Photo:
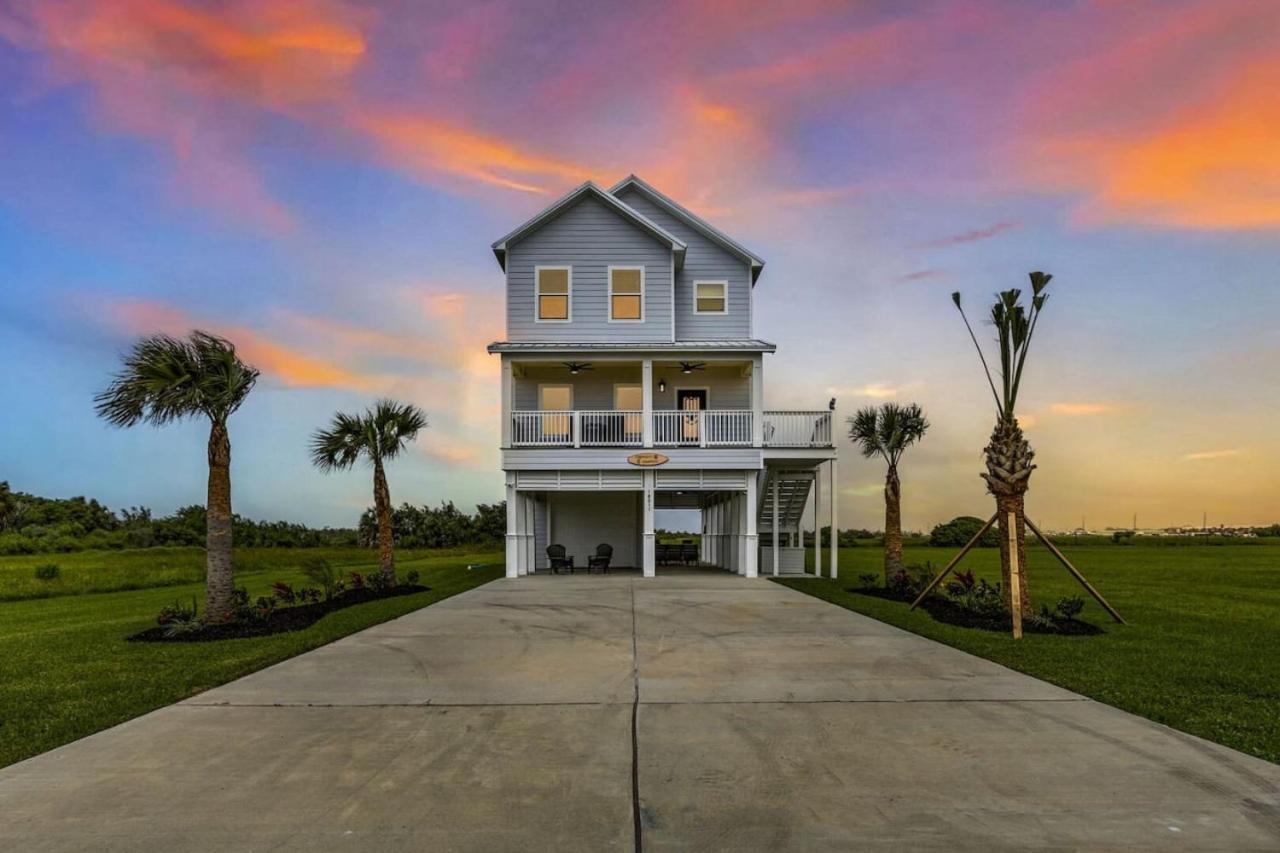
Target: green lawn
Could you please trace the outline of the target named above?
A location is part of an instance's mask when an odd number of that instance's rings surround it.
[[[201,578],[204,552],[199,549],[149,549],[145,550],[0,558],[0,596],[16,599],[22,590],[33,589],[50,597],[0,601],[0,767],[34,755],[241,676],[258,669],[497,578],[502,574],[502,554],[453,551],[407,551],[396,555],[399,572],[417,568],[430,591],[358,605],[329,614],[303,631],[260,638],[189,644],[144,644],[124,642],[126,636],[153,625],[156,613],[165,604],[195,595],[203,605]],[[321,553],[337,565],[360,571],[374,570],[377,556],[369,550],[351,549],[247,549],[236,551],[237,583],[247,587],[252,598],[266,593],[275,579],[301,585],[306,582],[295,566],[307,556]],[[58,582],[34,581],[33,566],[56,561],[64,570]],[[485,569],[467,571],[467,564],[489,563]],[[111,592],[83,592],[95,588],[122,590]],[[31,584],[61,585],[55,591]]]
[[[1008,635],[941,624],[922,611],[908,612],[908,605],[856,593],[859,573],[882,573],[882,550],[873,546],[841,549],[839,580],[781,580],[788,586],[1173,727],[1275,762],[1280,762],[1280,548],[1273,545],[1179,546],[1174,547],[1094,545],[1063,548],[1064,552],[1130,624],[1118,626],[1039,545],[1029,547],[1029,580],[1035,602],[1053,605],[1059,596],[1082,594],[1088,602],[1082,618],[1107,632],[1096,636],[1029,635],[1015,642]],[[978,548],[961,565],[990,580],[999,580],[998,551]],[[958,549],[915,547],[906,549],[907,562],[932,561],[939,570]]]

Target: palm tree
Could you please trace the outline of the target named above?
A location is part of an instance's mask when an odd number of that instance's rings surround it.
[[[387,585],[395,585],[395,576],[391,514],[391,501],[383,463],[398,455],[427,423],[427,417],[419,407],[382,398],[360,416],[336,412],[328,429],[319,430],[313,435],[311,456],[314,464],[325,472],[349,469],[363,456],[372,466],[374,474],[374,498],[378,527],[379,568],[382,576]]]
[[[884,494],[885,500],[885,533],[884,540],[886,585],[892,575],[903,568],[903,552],[900,509],[901,493],[898,464],[905,449],[923,438],[929,425],[919,404],[901,406],[895,403],[885,403],[879,408],[871,407],[863,408],[847,419],[850,439],[859,446],[864,457],[881,456],[887,464]]]
[[[1036,466],[1032,462],[1034,454],[1019,425],[1016,415],[1016,405],[1026,358],[1038,319],[1048,297],[1044,291],[1053,276],[1037,271],[1029,274],[1032,291],[1030,311],[1020,301],[1021,291],[1014,289],[998,293],[989,313],[996,329],[1001,387],[997,390],[991,370],[961,304],[960,293],[953,293],[952,298],[963,319],[980,357],[996,406],[997,422],[984,452],[987,471],[981,475],[996,501],[999,519],[1002,578],[1005,589],[1010,589],[1012,559],[1009,540],[1016,542],[1020,601],[1009,603],[1011,612],[1016,605],[1025,616],[1032,611],[1026,574],[1024,495],[1029,487],[1029,477]],[[1012,513],[1015,527],[1012,537],[1009,527],[1009,518]]]
[[[96,412],[114,426],[129,427],[143,421],[158,426],[191,417],[205,416],[210,422],[207,455],[209,467],[206,514],[206,622],[217,624],[231,618],[233,612],[232,521],[230,472],[231,449],[226,421],[242,404],[260,376],[259,371],[240,360],[230,341],[196,329],[184,341],[160,333],[139,339],[123,360],[123,369],[115,375],[108,388],[95,397]]]

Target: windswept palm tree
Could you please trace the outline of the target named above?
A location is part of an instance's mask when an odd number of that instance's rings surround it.
[[[886,585],[892,575],[903,568],[903,551],[901,525],[901,488],[898,470],[898,464],[905,449],[923,438],[929,425],[919,404],[900,405],[886,402],[883,406],[863,408],[847,419],[850,439],[859,446],[864,457],[871,458],[880,455],[887,464],[884,494],[885,500],[885,533],[884,540]]]
[[[391,501],[383,463],[397,456],[427,423],[427,417],[419,407],[383,398],[362,414],[354,415],[337,412],[327,429],[318,430],[313,436],[311,457],[314,464],[325,472],[349,469],[362,457],[372,465],[374,474],[374,498],[378,529],[379,566],[382,577],[390,585],[395,584]]]
[[[210,422],[207,454],[209,465],[206,514],[206,622],[217,623],[228,620],[233,613],[232,520],[230,471],[231,451],[227,422],[253,389],[260,372],[239,359],[233,345],[223,338],[196,329],[184,341],[162,334],[145,337],[135,343],[108,388],[95,397],[96,412],[114,426],[129,427],[144,421],[157,426],[192,417],[205,416]]]
[[[1016,605],[1024,615],[1031,613],[1029,587],[1026,576],[1025,523],[1024,502],[1034,464],[1034,453],[1024,435],[1016,417],[1016,405],[1026,358],[1039,316],[1049,296],[1044,291],[1053,276],[1037,271],[1029,274],[1032,293],[1030,310],[1021,301],[1021,290],[1013,289],[998,293],[990,311],[998,345],[1000,388],[996,387],[991,369],[963,310],[959,292],[953,293],[952,298],[963,319],[979,355],[996,405],[997,422],[984,452],[987,471],[981,474],[996,502],[999,520],[1002,578],[1006,590],[1010,589],[1012,558],[1009,539],[1016,541],[1020,596],[1019,602],[1009,602],[1011,612]],[[1015,532],[1011,538],[1009,516],[1014,518]]]

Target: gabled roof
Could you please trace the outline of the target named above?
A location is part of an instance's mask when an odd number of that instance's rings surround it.
[[[734,240],[724,233],[632,173],[610,189],[609,194],[614,195],[629,188],[634,188],[644,193],[674,216],[732,253],[740,256],[751,265],[752,284],[757,280],[765,262],[754,253]]]
[[[677,268],[682,267],[686,246],[684,242],[592,182],[587,181],[558,200],[508,234],[491,244],[493,251],[501,267],[505,272],[507,247],[543,226],[584,196],[591,196],[606,204],[621,216],[647,231],[662,242],[668,243],[674,253]]]

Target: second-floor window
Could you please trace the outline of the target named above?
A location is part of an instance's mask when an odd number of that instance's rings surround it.
[[[536,320],[540,322],[568,322],[571,318],[571,267],[560,267],[540,266],[535,268],[535,284]]]
[[[694,283],[694,313],[703,314],[720,314],[727,313],[727,282],[721,281],[700,281]]]
[[[644,271],[642,267],[609,266],[608,270],[609,288],[610,321],[629,322],[638,322],[643,320]]]

